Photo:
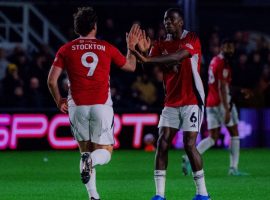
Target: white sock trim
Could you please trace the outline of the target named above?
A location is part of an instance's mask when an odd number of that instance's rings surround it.
[[[230,154],[230,167],[236,169],[238,169],[238,166],[240,154],[240,137],[238,136],[235,136],[231,137]]]
[[[92,170],[90,181],[86,184],[86,186],[89,196],[89,198],[94,197],[92,198],[99,199],[100,199],[100,197],[97,191],[96,184],[96,171],[94,167]]]
[[[205,183],[204,173],[203,168],[202,170],[195,172],[191,173],[193,174],[194,181],[196,188],[196,194],[204,196],[208,196],[208,195]]]
[[[156,189],[156,195],[158,195],[162,197],[163,199],[165,196],[165,190],[166,174],[166,170],[154,170],[154,177]]]

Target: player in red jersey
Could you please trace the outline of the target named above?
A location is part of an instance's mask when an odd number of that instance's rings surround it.
[[[206,189],[201,157],[195,146],[197,135],[202,123],[204,102],[205,96],[202,81],[200,77],[201,47],[199,39],[196,34],[183,29],[183,15],[182,11],[176,8],[171,8],[166,11],[164,17],[164,23],[167,34],[166,40],[156,42],[152,48],[148,57],[144,56],[133,48],[131,51],[144,63],[155,63],[160,65],[163,69],[165,90],[166,94],[165,101],[165,106],[162,112],[159,123],[159,137],[157,145],[154,176],[156,188],[156,195],[151,200],[165,200],[165,187],[166,171],[168,163],[168,151],[172,140],[180,128],[183,128],[184,147],[192,166],[193,174],[196,187],[196,195],[192,200],[209,200],[210,198]],[[146,51],[150,41],[142,33],[143,37],[138,43],[140,51]]]
[[[230,94],[231,83],[232,77],[232,69],[230,63],[235,50],[234,46],[233,41],[227,39],[223,41],[221,47],[221,51],[219,55],[214,57],[211,61],[208,72],[209,76],[208,81],[208,93],[206,106],[207,120],[208,129],[210,135],[199,143],[197,147],[198,151],[202,154],[208,149],[213,146],[219,137],[221,126],[224,122],[231,136],[230,153],[230,164],[229,175],[244,175],[247,173],[239,172],[238,167],[240,146],[240,142],[238,128],[238,121],[239,123],[238,114],[235,105],[232,101],[232,98]],[[250,95],[248,90],[241,89],[244,94],[246,99]]]
[[[48,85],[51,93],[59,109],[64,113],[68,112],[70,120],[72,133],[78,142],[81,154],[80,167],[81,177],[82,181],[85,185],[91,200],[96,200],[100,199],[99,195],[96,188],[96,177],[95,166],[105,164],[110,161],[113,149],[114,139],[113,133],[114,117],[110,92],[110,66],[112,62],[122,69],[128,71],[134,71],[136,67],[136,60],[135,56],[128,52],[126,57],[121,54],[117,48],[105,41],[96,39],[97,27],[97,16],[94,10],[90,7],[78,8],[78,12],[74,14],[74,23],[75,31],[80,37],[62,46],[57,53],[48,77]],[[66,70],[70,83],[70,88],[69,95],[67,100],[62,98],[59,91],[57,82],[63,70]],[[128,49],[132,43],[136,44],[140,35],[140,27],[136,24],[131,27],[130,33],[126,37]]]

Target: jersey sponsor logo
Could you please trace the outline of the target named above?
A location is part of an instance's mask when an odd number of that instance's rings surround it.
[[[168,53],[169,52],[165,49],[162,51],[162,55],[167,55]]]

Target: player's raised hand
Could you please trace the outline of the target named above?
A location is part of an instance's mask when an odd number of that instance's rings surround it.
[[[139,39],[138,46],[140,51],[144,53],[147,53],[150,48],[151,44],[151,40],[150,38],[146,36],[146,34],[145,30],[141,30],[141,35]]]
[[[63,98],[58,102],[57,106],[58,108],[61,112],[66,114],[68,111],[67,99],[66,98]]]
[[[141,36],[141,32],[139,24],[133,24],[131,28],[129,33],[126,33],[126,40],[128,49],[135,49],[135,48],[139,41],[139,39]]]

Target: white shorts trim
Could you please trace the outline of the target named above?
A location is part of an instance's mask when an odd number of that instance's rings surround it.
[[[94,143],[105,145],[109,145],[114,144],[114,137],[113,133],[114,125],[114,114],[113,109],[111,106],[100,104],[101,105],[81,106],[69,106],[69,116],[71,127],[72,132],[74,137],[77,141],[90,141]]]
[[[225,114],[225,110],[223,105],[212,107],[206,107],[207,123],[208,130],[209,130],[221,127],[223,124],[229,127],[233,126],[239,123],[238,113],[236,108],[235,104],[232,104],[231,114],[231,118],[229,122],[230,123],[225,124],[224,119]]]
[[[198,132],[200,131],[201,125],[203,120],[204,110],[203,105],[201,108],[197,105],[188,105],[190,106],[176,107],[164,107],[161,114],[158,126],[158,128],[163,127],[169,127],[177,129],[182,129],[183,131]]]
[[[220,106],[217,106],[213,107],[206,107],[206,111],[207,125],[208,130],[214,129],[220,127],[221,127],[221,126],[224,122],[224,117],[222,115],[221,108]]]

